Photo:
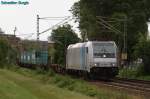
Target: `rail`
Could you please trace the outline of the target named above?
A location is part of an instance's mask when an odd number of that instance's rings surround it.
[[[150,81],[141,80],[133,79],[118,78],[113,78],[115,79],[111,79],[110,81],[100,81],[102,80],[90,81],[90,83],[91,83],[98,86],[101,85],[109,86],[110,87],[114,87],[120,89],[133,90],[131,91],[138,92],[146,94],[144,93],[149,94],[150,94]]]

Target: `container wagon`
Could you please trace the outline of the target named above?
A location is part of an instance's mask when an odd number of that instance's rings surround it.
[[[19,65],[26,67],[32,67],[41,66],[46,67],[48,64],[48,51],[39,51],[34,50],[30,51],[22,51],[20,54],[19,61]]]

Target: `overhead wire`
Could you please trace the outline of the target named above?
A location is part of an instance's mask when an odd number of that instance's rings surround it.
[[[67,23],[69,21],[73,19],[71,16],[70,16],[66,18],[60,22],[51,27],[40,33],[41,34],[45,33],[46,32],[53,29],[54,28]]]
[[[46,17],[40,18],[38,19],[47,20],[63,20],[49,28],[44,31],[43,31],[39,34],[42,34],[48,31],[52,30],[52,29],[64,24],[65,24],[74,19],[74,18],[70,16],[67,16],[63,17]],[[37,33],[27,33],[25,34],[20,34],[15,36],[26,36],[26,35],[28,36],[23,38],[25,39],[30,38],[35,34]],[[20,33],[21,33],[18,29],[16,30]]]
[[[98,23],[102,25],[108,29],[118,33],[123,33],[117,29],[113,26],[108,23],[103,19],[99,17],[98,19],[101,21],[97,21]]]
[[[70,16],[66,16],[62,17],[43,17],[38,19],[44,19],[42,20],[48,19],[46,20],[51,19],[63,19],[68,17]]]
[[[25,38],[29,38],[33,36],[33,35],[37,33],[30,33],[20,34],[21,32],[17,29],[16,33],[17,31],[19,34],[15,36],[22,36]],[[26,37],[24,37],[25,35]]]

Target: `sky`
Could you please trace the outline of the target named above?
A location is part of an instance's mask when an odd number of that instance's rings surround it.
[[[72,15],[70,11],[69,11],[71,7],[74,3],[78,1],[79,0],[19,0],[22,1],[26,1],[30,3],[27,5],[22,5],[18,4],[12,5],[8,5],[0,4],[0,26],[5,33],[8,34],[13,34],[14,28],[17,27],[16,35],[19,37],[21,37],[23,39],[36,39],[36,27],[37,29],[36,20],[37,13],[40,17],[40,18],[45,17],[59,17],[70,16]],[[60,20],[40,20],[40,32],[41,32],[56,24],[60,22]],[[50,36],[51,31],[45,33],[40,35],[40,40],[47,40],[48,36]],[[73,24],[75,23],[71,22],[74,27],[73,28],[75,31],[79,33],[78,28],[77,30],[78,24]],[[1,1],[20,1],[18,0],[0,0]],[[149,30],[150,32],[150,28],[149,26]]]
[[[79,0],[21,0],[19,1],[26,1],[30,3],[28,5],[12,4],[7,5],[1,3],[0,6],[0,26],[5,33],[8,34],[13,34],[13,31],[16,26],[17,28],[16,34],[19,38],[20,37],[23,39],[36,39],[36,27],[37,29],[36,20],[37,14],[41,17],[39,18],[46,17],[59,17],[70,16],[72,15],[70,11],[69,11],[71,7],[74,3],[78,1]],[[60,22],[60,20],[40,20],[40,32],[41,32],[54,25]],[[48,36],[50,36],[51,31],[45,33],[40,35],[40,40],[47,40]],[[71,22],[74,26],[73,30],[77,30],[77,24],[73,24],[73,22]],[[1,0],[0,1],[16,1],[18,2],[19,0]]]

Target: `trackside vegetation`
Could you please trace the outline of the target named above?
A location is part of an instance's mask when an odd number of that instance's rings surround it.
[[[17,52],[16,54],[16,49],[12,47],[10,43],[9,43],[7,39],[0,37],[0,67],[3,67],[5,65],[6,66],[10,66],[6,64],[15,64],[16,60]]]
[[[127,78],[138,79],[146,80],[150,80],[150,39],[145,39],[146,37],[142,35],[138,35],[140,36],[138,43],[134,46],[134,53],[133,57],[135,60],[138,59],[142,59],[142,62],[139,64],[134,65],[136,66],[132,65],[126,66],[125,68],[121,69],[120,70],[119,77]]]
[[[65,89],[62,89],[56,86],[46,83],[43,82],[42,79],[38,79],[42,75],[38,75],[32,71],[24,69],[13,69],[13,72],[12,70],[4,69],[0,69],[0,98],[3,99],[92,99],[92,98],[85,95],[83,95],[79,93],[69,91]],[[35,76],[36,75],[38,76]]]
[[[55,88],[58,92],[58,88],[61,94],[61,95],[66,94],[66,91],[69,94],[75,94],[70,98],[65,98],[68,99],[74,99],[78,98],[78,95],[78,94],[82,96],[86,96],[81,99],[83,99],[86,97],[88,99],[92,98],[97,99],[130,99],[130,96],[128,93],[126,93],[119,91],[113,91],[106,88],[94,86],[83,80],[78,79],[70,77],[71,76],[55,74],[54,72],[50,70],[48,71],[43,71],[39,69],[35,70],[31,70],[18,67],[16,68],[10,68],[6,70],[7,69],[0,70],[0,75],[4,75],[8,79],[18,84],[22,87],[23,85],[23,88],[28,89],[29,88],[29,89],[30,94],[34,93],[35,96],[35,91],[39,90],[38,87],[42,91],[38,92],[37,98],[40,94],[43,95],[43,93],[42,92],[44,87],[44,92],[53,91],[54,94],[55,92]],[[41,95],[40,97],[42,97],[37,99],[47,99],[51,97],[46,96],[48,97],[43,98]],[[62,98],[55,98],[55,97],[52,99],[64,99]],[[52,86],[50,87],[45,87],[47,86]],[[55,94],[57,96],[58,94],[59,93]],[[76,98],[74,96],[77,95]],[[135,99],[133,98],[131,98],[131,99]],[[52,87],[53,89],[50,88]],[[14,99],[16,99],[15,97]],[[80,99],[80,96],[79,98]]]
[[[118,77],[125,78],[133,79],[146,80],[150,80],[150,75],[146,75],[144,72],[144,66],[142,65],[138,65],[140,66],[132,67],[124,68],[120,69],[120,71]]]
[[[136,45],[135,48],[135,53],[134,51],[135,56],[133,57],[137,58],[141,58],[142,60],[143,65],[142,63],[143,67],[142,69],[141,67],[141,73],[145,75],[150,75],[150,40],[148,39],[144,39],[147,38],[141,35],[139,41]]]

